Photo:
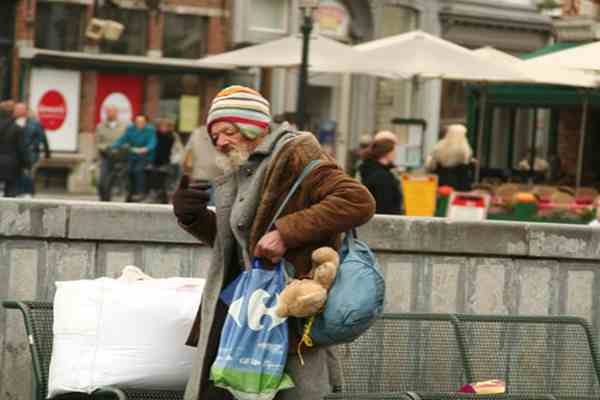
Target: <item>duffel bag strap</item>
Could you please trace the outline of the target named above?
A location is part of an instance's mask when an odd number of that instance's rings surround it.
[[[270,232],[273,226],[285,208],[287,204],[291,198],[299,188],[304,179],[322,162],[319,160],[313,160],[305,167],[301,174],[296,180],[283,202],[275,214],[272,220],[267,229],[267,232]]]
[[[346,233],[344,238],[344,242],[347,248],[351,251],[355,250],[355,247],[354,240],[358,238],[357,232],[356,228],[353,228],[347,232]]]

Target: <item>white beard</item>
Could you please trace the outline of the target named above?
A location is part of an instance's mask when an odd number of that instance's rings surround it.
[[[245,146],[238,146],[233,148],[226,154],[221,153],[217,152],[215,160],[216,166],[224,172],[224,174],[228,174],[238,170],[250,157],[250,153]]]

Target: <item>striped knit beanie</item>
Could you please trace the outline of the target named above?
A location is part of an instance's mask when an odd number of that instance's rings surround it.
[[[207,130],[211,133],[211,128],[214,123],[221,122],[228,122],[237,126],[245,137],[251,140],[256,139],[269,125],[271,121],[270,104],[261,94],[250,88],[235,85],[226,88],[220,91],[213,100],[207,118]]]

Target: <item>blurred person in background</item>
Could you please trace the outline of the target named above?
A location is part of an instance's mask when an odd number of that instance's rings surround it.
[[[111,146],[124,132],[127,127],[126,123],[118,119],[118,111],[117,107],[111,105],[106,108],[106,119],[97,125],[95,138],[96,142],[97,156],[100,161],[100,176],[98,182],[98,194],[101,201],[110,201],[109,177],[111,170],[111,159],[109,152]]]
[[[0,104],[0,182],[3,186],[1,193],[3,192],[5,197],[15,197],[17,194],[19,180],[24,169],[29,167],[29,152],[25,143],[25,136],[23,128],[16,124],[14,118],[14,102],[10,101],[5,101]]]
[[[402,214],[402,210],[403,198],[399,182],[396,176],[392,171],[395,167],[394,162],[396,158],[396,141],[387,136],[381,135],[379,139],[375,139],[370,146],[360,167],[360,173],[362,182],[368,189],[376,200],[376,214],[385,214],[398,215]]]
[[[467,130],[465,126],[460,124],[447,126],[445,137],[436,144],[426,163],[426,167],[427,171],[437,174],[439,186],[449,186],[458,191],[467,191],[471,190],[472,178],[472,166],[476,162],[473,158],[473,152],[469,143],[466,137]]]
[[[14,117],[16,122],[24,131],[24,135],[25,145],[29,153],[29,160],[28,167],[23,169],[18,185],[19,195],[28,198],[33,197],[35,190],[32,171],[40,159],[40,154],[43,148],[46,160],[50,158],[51,154],[45,130],[38,120],[30,113],[26,103],[20,102],[15,104],[14,111]]]
[[[183,150],[183,146],[179,135],[175,130],[175,123],[171,120],[167,118],[160,118],[157,123],[157,141],[155,153],[155,157],[148,169],[148,186],[149,192],[146,201],[154,203],[168,203],[167,186],[167,182],[171,176],[176,178],[179,173],[179,164],[181,161]]]
[[[359,173],[360,168],[368,152],[369,147],[373,140],[371,135],[367,134],[363,134],[359,140],[359,146],[351,151],[348,160],[348,167],[349,175],[356,178]]]
[[[184,175],[189,175],[192,181],[210,186],[213,179],[218,176],[224,173],[217,165],[215,161],[217,153],[215,148],[206,130],[206,126],[201,126],[193,131],[186,145],[182,162],[182,171]],[[211,198],[210,205],[212,205],[212,189],[210,189]]]
[[[144,200],[146,189],[145,169],[154,160],[155,156],[157,142],[156,131],[153,125],[149,124],[146,116],[141,114],[136,116],[134,124],[129,125],[125,132],[111,145],[111,149],[118,149],[125,145],[129,146],[128,170],[128,174],[131,186],[127,201],[138,202]]]

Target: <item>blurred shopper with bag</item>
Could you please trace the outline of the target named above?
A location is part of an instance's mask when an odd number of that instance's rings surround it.
[[[181,227],[213,248],[213,259],[208,273],[205,294],[188,342],[197,347],[194,369],[186,391],[185,400],[232,399],[231,393],[218,387],[209,379],[211,368],[215,362],[224,325],[229,315],[240,314],[238,308],[228,308],[220,298],[222,290],[238,278],[242,272],[252,270],[253,259],[260,259],[266,271],[275,267],[283,258],[294,267],[294,277],[301,278],[311,271],[311,254],[315,249],[325,246],[339,248],[342,233],[367,222],[374,213],[374,201],[366,188],[345,174],[322,149],[312,134],[293,132],[287,124],[276,126],[271,124],[270,104],[261,94],[247,87],[233,86],[221,91],[213,100],[207,120],[207,131],[216,149],[216,161],[224,173],[214,180],[216,211],[205,208],[210,198],[206,185],[191,184],[185,175],[173,197],[173,209]],[[294,388],[280,391],[275,398],[281,400],[294,399],[319,400],[331,390],[325,350],[318,347],[304,354],[305,367],[301,367],[299,358],[292,353],[288,355],[285,371],[295,384]],[[283,199],[290,191],[292,185],[310,163],[316,160],[321,162],[303,180],[296,194],[292,196],[271,231],[267,229]],[[294,349],[301,336],[301,326],[292,318],[288,318],[290,347]],[[259,307],[263,314],[270,311]]]

